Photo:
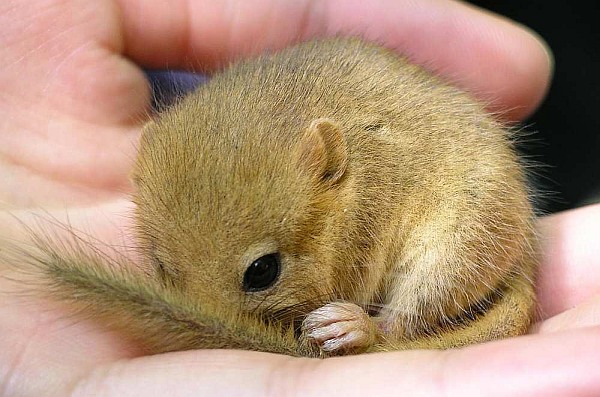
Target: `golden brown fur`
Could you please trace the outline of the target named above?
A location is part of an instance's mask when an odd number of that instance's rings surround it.
[[[101,299],[103,292],[89,294],[89,303],[109,318],[125,317],[116,325],[144,337],[143,327],[154,327],[150,352],[201,347],[242,347],[235,335],[221,343],[208,343],[206,333],[193,325],[213,315],[225,324],[248,321],[242,328],[253,330],[257,343],[246,348],[286,353],[313,354],[306,346],[315,344],[335,353],[422,347],[445,348],[523,333],[529,327],[534,301],[532,284],[536,260],[531,211],[522,171],[512,146],[510,132],[487,114],[482,106],[467,95],[383,48],[353,39],[333,39],[307,43],[269,55],[235,64],[145,127],[135,170],[137,234],[145,257],[156,271],[152,280],[130,275],[112,277],[97,264],[89,275],[75,264],[57,267],[70,275],[81,272],[84,280],[98,279],[110,287],[121,286],[122,307],[110,308],[115,298]],[[265,291],[248,292],[240,288],[245,271],[252,260],[272,252],[281,254],[281,273],[275,285]],[[301,345],[287,335],[277,348],[266,343],[300,320],[305,319]],[[190,326],[168,328],[168,312],[180,309],[189,313],[175,320]],[[345,319],[337,306],[322,307],[331,302],[344,302],[355,312]],[[58,281],[58,288],[91,291],[90,286]],[[137,291],[150,298],[136,308],[131,298]],[[264,325],[264,318],[285,324]],[[196,342],[171,344],[172,339]],[[161,336],[169,348],[160,348]]]

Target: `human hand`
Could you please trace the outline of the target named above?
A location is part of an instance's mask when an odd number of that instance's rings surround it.
[[[435,1],[319,2],[262,1],[226,3],[201,1],[152,3],[139,0],[103,1],[10,1],[0,7],[1,34],[0,65],[0,109],[4,122],[0,126],[0,200],[10,205],[11,212],[32,207],[48,209],[58,220],[67,216],[72,225],[84,224],[103,241],[116,237],[128,221],[128,177],[136,141],[147,110],[149,96],[143,74],[133,62],[148,67],[188,67],[210,71],[236,57],[288,45],[295,40],[338,33],[357,34],[380,41],[445,76],[484,99],[493,99],[493,110],[504,110],[507,118],[518,120],[536,107],[547,86],[551,66],[543,47],[528,33],[504,21],[460,3]],[[6,291],[0,304],[0,390],[6,395],[142,395],[235,394],[323,394],[347,386],[349,394],[362,392],[361,386],[382,387],[381,393],[416,391],[436,393],[442,369],[450,368],[467,381],[448,388],[450,396],[458,387],[493,386],[480,364],[520,358],[520,370],[548,362],[549,345],[560,345],[552,363],[556,378],[545,377],[545,386],[556,386],[549,379],[580,384],[579,378],[565,379],[566,369],[593,363],[595,328],[562,333],[511,340],[447,352],[402,352],[320,361],[305,360],[257,353],[216,351],[188,352],[141,358],[135,347],[89,320],[73,321],[65,307],[18,294],[18,286],[1,278],[0,291]],[[524,383],[525,370],[507,375],[505,385],[519,391],[536,385]],[[567,289],[557,303],[580,302],[591,295]],[[582,353],[575,364],[557,355],[576,348]],[[13,232],[13,220],[2,217],[5,235]],[[565,265],[563,276],[572,275],[573,267]],[[563,311],[564,307],[554,303],[555,310]],[[592,307],[580,309],[593,314]],[[545,330],[549,320],[538,329]]]
[[[134,347],[90,321],[70,319],[59,306],[17,295],[5,295],[0,303],[0,350],[4,353],[0,365],[0,395],[5,396],[195,396],[199,395],[224,396],[314,396],[329,395],[360,396],[366,395],[394,396],[399,394],[413,396],[595,396],[600,392],[600,310],[600,275],[595,270],[599,264],[600,250],[595,237],[600,234],[600,204],[544,218],[538,223],[544,252],[538,286],[539,307],[538,320],[530,335],[447,351],[404,351],[326,359],[302,359],[263,353],[240,351],[191,351],[141,357]],[[0,279],[0,291],[12,286],[4,279]]]

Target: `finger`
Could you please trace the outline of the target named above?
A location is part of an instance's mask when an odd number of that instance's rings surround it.
[[[66,206],[76,203],[93,203],[119,196],[131,189],[129,174],[133,162],[135,146],[149,101],[148,84],[142,71],[119,53],[119,29],[118,8],[109,1],[62,0],[24,0],[16,2],[0,2],[0,88],[0,205],[8,203],[23,207],[40,206]]]
[[[597,270],[600,266],[600,246],[597,241],[600,234],[600,205],[593,205],[565,212],[543,218],[539,221],[538,227],[540,235],[542,258],[536,285],[539,302],[539,319],[546,319],[580,304],[600,293],[600,274]]]
[[[568,310],[548,319],[535,324],[530,331],[532,333],[548,333],[562,331],[571,329],[595,326],[600,325],[600,295],[599,295],[584,303],[572,309]]]
[[[551,73],[552,63],[549,51],[539,38],[525,28],[462,2],[431,0],[418,1],[398,0],[354,1],[338,0],[308,1],[265,0],[216,2],[205,0],[188,0],[153,2],[138,0],[119,0],[122,9],[126,54],[148,67],[174,67],[189,66],[205,69],[213,69],[243,55],[253,54],[269,49],[278,49],[297,41],[315,37],[338,35],[358,35],[380,42],[415,61],[452,80],[481,98],[492,103],[492,109],[505,111],[508,118],[519,119],[530,113],[544,96]]]
[[[368,395],[387,396],[397,395],[424,396],[504,396],[509,395],[534,396],[594,395],[600,391],[600,355],[596,354],[600,347],[600,327],[566,333],[530,336],[448,351],[411,351],[376,354],[321,360],[292,358],[259,353],[223,351],[185,352],[124,361],[100,368],[79,381],[73,395],[131,396],[196,396],[200,395],[223,396],[304,396],[343,395],[347,397]]]
[[[118,9],[109,1],[96,1],[74,0],[70,1],[50,0],[42,1],[24,0],[17,2],[3,2],[0,8],[0,19],[3,23],[0,39],[0,81],[3,97],[2,105],[13,115],[23,112],[28,116],[19,126],[15,122],[16,117],[11,117],[11,130],[24,130],[47,124],[62,131],[77,128],[91,129],[95,126],[110,127],[136,124],[149,102],[147,83],[142,72],[130,62],[126,62],[118,53],[123,49],[119,33]],[[75,126],[70,118],[63,116],[77,116],[81,123]],[[104,139],[93,143],[99,145],[108,140]],[[89,135],[97,135],[97,131],[93,130]],[[63,137],[56,133],[55,139]],[[44,133],[42,138],[47,138],[48,134]],[[4,135],[21,135],[8,133]]]

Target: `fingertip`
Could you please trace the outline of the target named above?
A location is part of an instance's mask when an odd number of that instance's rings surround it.
[[[595,204],[551,215],[540,219],[537,226],[541,246],[540,271],[537,279],[536,286],[539,303],[540,319],[546,319],[578,305],[598,294],[600,287],[600,275],[596,270],[600,264],[600,246],[597,242],[597,237],[600,233],[600,204]]]
[[[504,98],[503,103],[498,106],[492,105],[492,111],[504,112],[504,118],[509,121],[519,121],[527,118],[538,108],[548,93],[554,72],[554,66],[555,62],[553,54],[548,44],[537,32],[526,26],[498,15],[491,16],[498,20],[500,25],[506,25],[506,32],[512,38],[504,40],[500,35],[499,40],[505,41],[499,46],[505,46],[499,57],[510,63],[506,77],[496,82],[494,89],[499,97]],[[503,62],[499,60],[499,66]]]

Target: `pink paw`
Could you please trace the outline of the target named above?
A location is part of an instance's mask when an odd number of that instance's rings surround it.
[[[309,340],[317,344],[323,351],[330,352],[335,352],[366,348],[373,344],[376,338],[376,328],[370,316],[360,307],[354,303],[344,302],[332,302],[317,309],[309,313],[304,320],[302,326],[304,336]]]

